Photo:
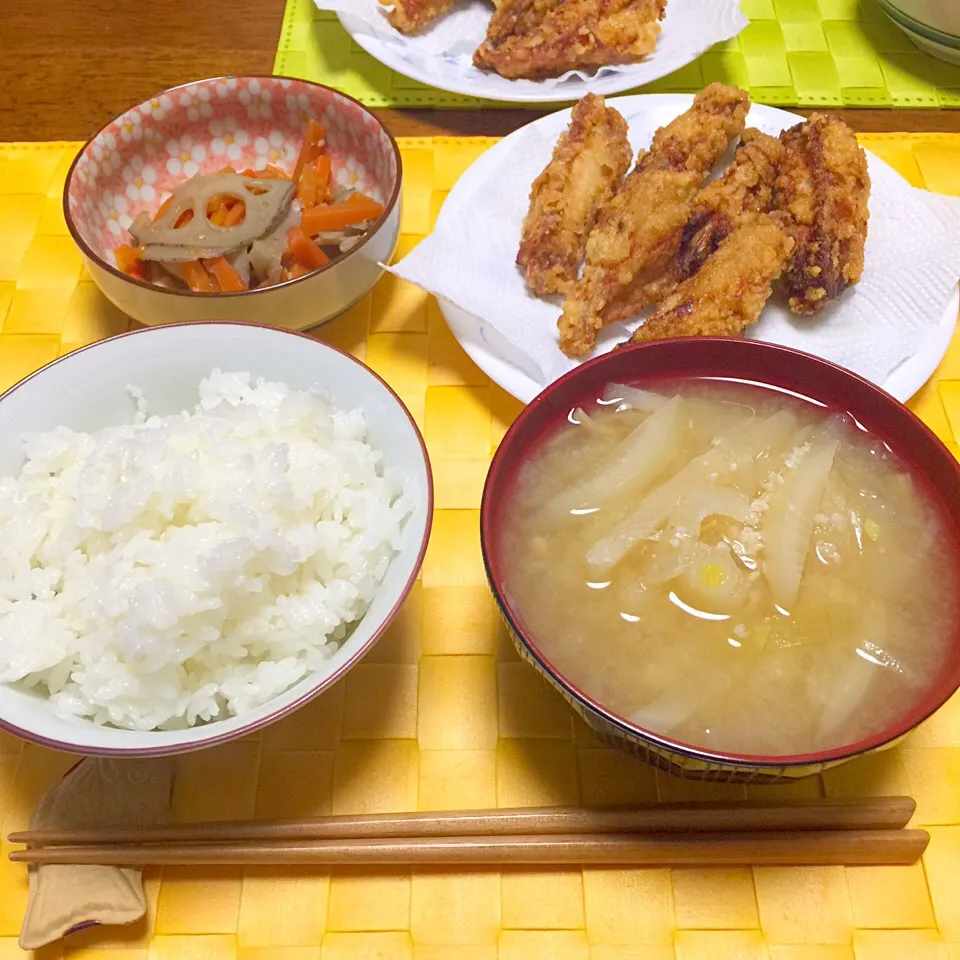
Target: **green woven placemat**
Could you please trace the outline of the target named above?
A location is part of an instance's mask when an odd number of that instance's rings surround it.
[[[742,9],[752,22],[739,37],[711,49],[694,63],[643,88],[644,92],[696,92],[715,80],[733,82],[748,90],[756,102],[806,107],[833,106],[922,108],[960,107],[960,69],[919,51],[883,13],[875,0],[742,0]],[[333,14],[318,11],[311,0],[288,0],[274,72],[330,84],[374,107],[492,106],[492,102],[444,92],[406,78],[373,59],[349,38]]]

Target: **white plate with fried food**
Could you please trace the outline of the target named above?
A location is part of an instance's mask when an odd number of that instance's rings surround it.
[[[608,351],[626,340],[692,335],[746,335],[799,348],[855,370],[905,401],[929,378],[950,344],[959,308],[960,238],[956,201],[912,188],[888,164],[861,150],[849,129],[824,116],[808,121],[787,112],[749,103],[737,88],[713,86],[699,96],[661,95],[583,100],[576,108],[541,119],[498,143],[467,171],[448,196],[433,234],[394,271],[436,294],[451,330],[473,361],[509,393],[526,402],[580,360]],[[629,148],[624,147],[623,120],[628,125]]]
[[[319,9],[336,11],[346,31],[368,54],[404,76],[436,88],[467,96],[521,103],[571,102],[591,91],[606,94],[622,93],[661,78],[692,62],[713,45],[736,36],[748,23],[737,0],[492,0],[395,0],[385,6],[376,0],[314,0]]]

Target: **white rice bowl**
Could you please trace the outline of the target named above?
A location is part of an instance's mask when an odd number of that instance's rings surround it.
[[[138,731],[172,731],[256,710],[324,666],[367,611],[402,540],[402,529],[414,506],[400,472],[384,465],[382,453],[368,442],[364,409],[342,409],[320,394],[240,374],[215,371],[199,385],[200,402],[194,410],[147,418],[141,395],[136,422],[85,432],[62,426],[27,438],[22,473],[0,480],[0,682],[29,688],[50,700],[58,715]]]

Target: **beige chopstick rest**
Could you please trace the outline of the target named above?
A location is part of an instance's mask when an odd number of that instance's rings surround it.
[[[31,829],[159,825],[169,820],[175,764],[170,758],[135,760],[87,758],[70,770],[62,780],[42,797],[30,821]],[[53,864],[29,868],[29,900],[18,943],[25,950],[36,949],[59,938],[75,928],[93,923],[112,925],[133,923],[145,914],[146,904],[140,868]]]

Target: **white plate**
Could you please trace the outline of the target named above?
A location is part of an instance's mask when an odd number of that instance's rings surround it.
[[[359,17],[338,13],[341,23],[353,40],[371,56],[400,74],[435,88],[462,95],[509,102],[525,103],[572,102],[591,92],[608,95],[622,93],[657,80],[692,62],[716,42],[736,36],[748,23],[735,2],[720,0],[705,5],[689,0],[670,0],[656,51],[640,63],[600,71],[589,79],[573,76],[557,84],[552,81],[509,80],[470,66],[465,69],[456,58],[435,54],[429,56],[417,55],[416,40],[374,36]],[[456,10],[446,16],[452,20],[461,14]],[[480,46],[481,35],[474,46]]]
[[[440,308],[453,334],[470,358],[496,383],[513,396],[527,404],[544,388],[522,369],[523,361],[511,362],[510,357],[512,349],[491,327],[457,306],[440,298]],[[944,308],[941,321],[927,336],[918,352],[898,367],[879,385],[903,403],[908,400],[930,377],[945,354],[953,336],[960,307],[960,290],[955,288]],[[453,215],[487,179],[494,168],[516,145],[526,128],[521,128],[482,155],[459,179],[445,201],[438,220],[438,227],[444,217]],[[672,116],[689,107],[690,98],[683,95],[648,95],[623,98],[610,104],[626,112],[637,109],[637,101],[648,101],[658,110],[669,110]],[[753,105],[747,122],[762,128],[778,128],[803,119],[789,112],[761,105]],[[570,110],[565,110],[537,120],[535,124],[545,136],[558,137],[569,122]]]

